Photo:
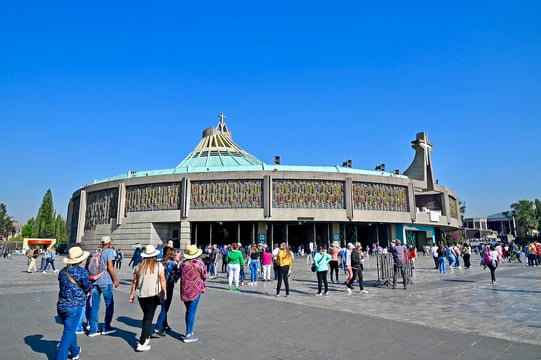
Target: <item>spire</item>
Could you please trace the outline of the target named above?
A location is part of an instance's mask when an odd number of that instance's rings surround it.
[[[426,132],[421,132],[416,134],[416,140],[412,141],[412,147],[416,152],[415,157],[409,167],[403,174],[407,176],[411,179],[422,181],[428,189],[434,189],[434,179],[432,166],[430,152],[433,147],[429,141]]]
[[[202,137],[199,143],[195,148],[177,167],[209,167],[232,166],[236,166],[259,165],[264,163],[245,151],[233,141],[232,134],[228,129],[224,121],[225,117],[223,112],[218,115],[219,122],[216,128],[210,127],[204,130]]]

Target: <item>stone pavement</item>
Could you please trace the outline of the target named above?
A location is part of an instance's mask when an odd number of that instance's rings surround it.
[[[136,339],[139,335],[142,313],[137,303],[129,304],[128,295],[131,276],[127,265],[120,271],[121,287],[115,291],[115,313],[113,324],[118,330],[115,334],[91,338],[79,334],[79,343],[82,347],[81,359],[373,359],[541,359],[541,318],[539,302],[541,291],[541,269],[513,263],[501,265],[497,271],[498,286],[494,288],[490,285],[490,274],[478,265],[480,257],[474,255],[472,269],[454,269],[444,277],[434,270],[432,258],[419,257],[413,284],[406,290],[375,287],[377,278],[375,259],[370,259],[365,265],[365,288],[370,292],[361,295],[357,289],[351,296],[346,293],[344,285],[330,284],[330,297],[315,297],[318,282],[303,258],[296,258],[291,281],[291,294],[290,298],[274,297],[276,282],[258,282],[257,286],[244,286],[241,292],[229,292],[224,277],[208,281],[208,291],[202,296],[194,330],[200,341],[184,345],[179,339],[184,330],[184,308],[176,290],[169,316],[172,331],[168,337],[151,340],[152,349],[144,354],[135,352]],[[0,308],[2,316],[0,331],[0,359],[54,359],[62,327],[56,315],[57,283],[56,274],[26,273],[26,257],[15,257],[11,260],[0,259]],[[61,256],[55,263],[62,267]],[[100,316],[103,321],[103,303]]]

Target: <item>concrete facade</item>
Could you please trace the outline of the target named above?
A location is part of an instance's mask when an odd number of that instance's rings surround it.
[[[96,182],[75,191],[70,201],[67,218],[70,244],[78,244],[88,249],[98,246],[101,235],[112,235],[116,246],[128,250],[133,243],[147,244],[163,242],[172,239],[181,247],[191,243],[203,246],[210,243],[234,242],[260,242],[269,245],[284,241],[296,246],[314,242],[319,245],[327,245],[333,241],[350,242],[359,241],[366,245],[380,243],[385,246],[391,238],[397,238],[419,246],[427,242],[438,241],[445,232],[460,229],[459,199],[452,190],[437,183],[434,178],[430,152],[432,146],[425,133],[418,133],[412,144],[416,156],[405,173],[365,170],[334,166],[330,167],[296,166],[263,163],[244,151],[234,143],[221,117],[217,130],[205,130],[203,138],[194,151],[176,168],[156,171],[132,172]]]

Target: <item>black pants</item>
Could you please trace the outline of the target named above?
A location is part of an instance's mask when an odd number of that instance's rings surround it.
[[[437,255],[435,258],[433,255],[433,259],[435,264],[435,269],[439,269],[439,264]]]
[[[403,279],[403,285],[405,290],[407,287],[407,278],[405,268],[406,264],[401,261],[396,261],[394,264],[393,284],[393,288],[395,288],[398,275],[399,271]]]
[[[279,274],[277,283],[276,294],[279,295],[280,293],[282,282],[283,281],[285,286],[286,294],[287,295],[289,295],[289,283],[288,279],[289,269],[289,265],[285,265],[287,266],[281,266],[279,269]]]
[[[471,255],[466,253],[467,254],[463,254],[464,264],[464,265],[466,268],[470,268],[471,266],[471,264],[470,259]]]
[[[331,260],[329,263],[330,272],[330,276],[331,282],[333,279],[333,272],[335,275],[337,283],[339,279],[338,276],[339,270],[338,261],[336,260]]]
[[[491,280],[493,283],[496,282],[495,271],[498,265],[497,261],[493,262],[493,263],[489,263],[487,266],[490,270],[491,276]],[[494,263],[495,265],[494,267],[493,264]]]
[[[364,290],[363,279],[363,274],[362,269],[358,268],[352,268],[352,275],[350,279],[346,285],[350,288],[353,288],[352,284],[353,284],[357,277],[358,275],[359,281],[360,290]]]
[[[142,346],[146,341],[150,336],[150,332],[152,325],[153,320],[157,306],[160,304],[160,300],[158,296],[154,296],[150,297],[138,298],[139,303],[143,313],[142,327],[141,336],[139,342]]]
[[[324,292],[327,293],[328,291],[328,286],[327,275],[328,271],[326,270],[324,271],[320,271],[316,272],[317,276],[318,284],[318,293],[322,293],[322,289],[324,286]]]

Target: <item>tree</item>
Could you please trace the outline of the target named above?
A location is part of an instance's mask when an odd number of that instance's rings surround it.
[[[52,193],[49,188],[43,198],[42,203],[38,211],[38,214],[33,227],[32,228],[32,237],[37,238],[51,238],[55,236],[55,215],[54,213]]]
[[[67,242],[68,235],[67,232],[67,227],[65,219],[60,215],[57,215],[55,223],[55,237],[57,241],[57,243],[62,243]]]
[[[6,204],[0,203],[0,234],[1,232],[6,240],[8,239],[9,233],[13,230],[12,217],[8,216]]]
[[[521,238],[525,238],[532,233],[532,230],[537,230],[538,226],[536,216],[536,212],[538,212],[540,208],[534,209],[534,202],[527,200],[519,200],[518,202],[511,204],[511,215],[515,217],[517,228],[517,235]],[[540,202],[537,199],[536,202]]]

